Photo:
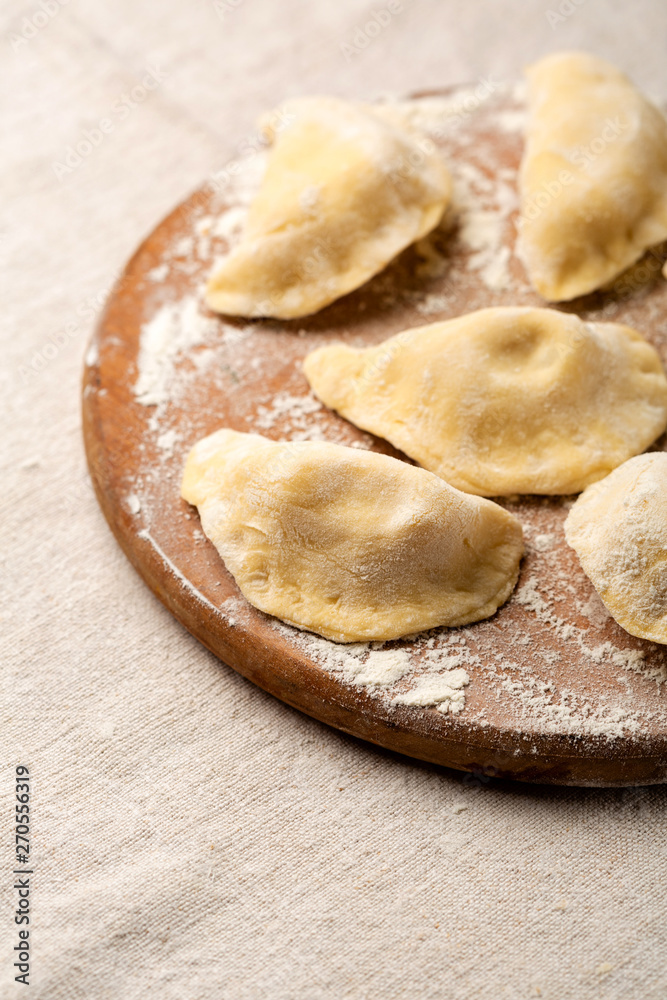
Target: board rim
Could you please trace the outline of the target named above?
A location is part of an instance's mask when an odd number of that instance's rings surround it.
[[[82,427],[87,462],[97,501],[117,542],[145,584],[180,623],[226,665],[288,705],[340,731],[411,758],[480,775],[541,784],[610,787],[667,782],[667,734],[611,735],[534,732],[477,724],[472,720],[412,706],[389,706],[299,655],[276,633],[275,644],[283,649],[285,660],[282,670],[267,662],[259,663],[243,628],[229,625],[221,614],[214,615],[203,595],[195,596],[196,588],[189,590],[149,539],[138,549],[132,521],[113,485],[97,391],[100,383],[99,360],[91,359],[87,350],[82,381]],[[89,348],[104,341],[114,304],[131,278],[133,269],[159,235],[177,220],[191,212],[193,204],[206,192],[208,182],[198,187],[166,215],[139,244],[126,263],[109,294],[90,341]],[[459,88],[414,93],[410,98],[446,95]],[[530,758],[547,758],[548,764],[530,763]],[[320,683],[313,685],[314,671]]]

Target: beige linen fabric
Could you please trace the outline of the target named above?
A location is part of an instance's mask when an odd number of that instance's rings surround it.
[[[667,10],[658,0],[623,5],[607,2],[405,0],[376,38],[365,38],[364,27],[384,1],[246,0],[163,0],[50,0],[48,20],[33,32],[24,20],[43,8],[9,0],[3,5],[0,90],[5,122],[0,238],[2,286],[2,674],[0,688],[1,826],[0,996],[53,1000],[374,1000],[378,998],[520,1000],[665,1000],[666,788],[603,791],[534,788],[461,775],[400,758],[329,730],[262,693],[216,660],[180,627],[142,584],[111,538],[88,485],[80,437],[79,380],[85,343],[108,286],[141,237],[187,192],[228,160],[258,114],[284,95],[323,91],[364,98],[468,80],[517,76],[522,65],[556,48],[584,47],[617,62],[651,93],[667,96],[664,57]],[[31,992],[14,983],[11,864],[13,770],[19,762],[31,767],[34,857]],[[72,170],[57,177],[52,164],[106,117],[114,127]],[[158,84],[131,108],[123,99],[150,73]]]

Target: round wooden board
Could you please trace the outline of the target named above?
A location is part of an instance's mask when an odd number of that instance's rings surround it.
[[[182,204],[140,246],[111,295],[88,352],[83,384],[83,422],[88,462],[99,502],[119,543],[145,581],[182,624],[228,665],[287,703],[334,727],[407,755],[456,768],[535,782],[590,785],[636,784],[667,781],[667,665],[663,647],[631,637],[609,617],[564,539],[562,525],[572,498],[523,497],[500,501],[523,520],[528,548],[514,597],[491,619],[460,630],[443,629],[385,646],[410,652],[414,674],[391,689],[358,686],[345,678],[331,657],[346,657],[346,649],[279,623],[248,605],[200,528],[197,513],[178,497],[184,458],[194,441],[222,426],[262,433],[277,440],[316,437],[405,457],[316,404],[299,366],[307,351],[336,338],[358,346],[375,343],[404,329],[493,305],[541,305],[515,255],[516,175],[522,149],[522,106],[515,94],[499,90],[487,97],[463,90],[418,96],[400,112],[434,133],[457,179],[457,214],[426,240],[409,249],[369,284],[314,316],[293,322],[235,320],[211,315],[201,303],[201,287],[214,259],[228,250],[258,175],[262,154],[244,155]],[[563,307],[585,317],[628,322],[642,331],[667,360],[667,284],[660,276],[660,253],[653,253],[611,289]],[[456,714],[394,703],[394,696],[438,656],[460,655],[470,677],[464,710]]]

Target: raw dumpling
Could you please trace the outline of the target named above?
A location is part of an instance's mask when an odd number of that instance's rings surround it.
[[[629,460],[601,481],[588,488],[572,507],[565,523],[566,539],[579,557],[583,568],[611,614],[621,626],[633,635],[667,644],[667,453],[642,454]]]
[[[472,493],[491,496],[518,493],[566,494],[579,491],[649,445],[667,425],[667,381],[657,352],[635,330],[619,324],[585,323],[575,316],[548,309],[490,308],[424,327],[407,330],[374,347],[358,350],[339,344],[323,347],[307,356],[303,369],[315,393],[329,406],[361,428],[381,436],[457,488]]]
[[[285,319],[309,315],[357,288],[386,266],[400,251],[432,230],[439,222],[451,196],[451,178],[433,145],[390,124],[371,111],[334,98],[301,98],[285,105],[287,126],[275,136],[263,181],[249,213],[242,240],[208,281],[206,300],[211,309],[225,314],[254,317],[267,316]]]
[[[580,52],[549,55],[527,70],[529,89],[529,118],[526,147],[520,173],[521,209],[519,249],[535,289],[549,301],[563,301],[591,292],[620,274],[642,255],[647,248],[667,238],[667,122],[661,112],[644,97],[621,72],[603,60]]]
[[[223,429],[198,442],[187,457],[181,496],[198,507],[203,529],[218,550],[246,598],[256,607],[293,625],[340,642],[392,639],[439,625],[460,625],[488,617],[508,598],[516,581],[523,548],[521,525],[515,517],[494,503],[462,494],[428,472],[387,456],[322,442],[275,443],[260,436]]]

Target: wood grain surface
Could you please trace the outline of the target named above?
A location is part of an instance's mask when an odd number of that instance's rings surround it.
[[[210,222],[235,210],[234,184],[205,184],[163,221],[138,249],[110,297],[89,350],[83,383],[83,422],[88,463],[99,503],[117,540],[145,582],[185,627],[227,664],[286,703],[348,733],[417,758],[465,770],[535,782],[600,785],[638,784],[667,781],[667,709],[662,683],[667,676],[664,648],[628,635],[607,614],[563,537],[562,525],[572,498],[517,497],[500,501],[522,520],[528,548],[515,595],[492,619],[460,630],[433,630],[429,635],[386,645],[411,651],[417,673],[429,640],[439,649],[456,633],[467,658],[466,707],[457,715],[395,704],[386,693],[348,683],[324,665],[308,637],[247,605],[212,545],[201,534],[197,513],[179,498],[183,458],[197,439],[223,426],[262,433],[277,440],[310,436],[373,449],[404,458],[387,444],[360,431],[314,403],[300,365],[308,350],[336,339],[358,346],[376,343],[404,329],[493,305],[545,305],[531,289],[514,250],[516,173],[521,153],[520,104],[510,92],[497,92],[475,103],[443,104],[445,125],[437,139],[457,178],[458,212],[426,240],[406,251],[369,284],[312,317],[291,322],[237,320],[210,316],[205,338],[173,358],[172,390],[167,401],[145,406],[136,397],[141,329],[164,308],[197,296],[214,259],[229,247],[224,227],[208,236]],[[627,322],[637,327],[667,358],[667,285],[660,275],[661,254],[654,253],[609,289],[563,307],[584,317]],[[496,266],[507,255],[507,281]]]

